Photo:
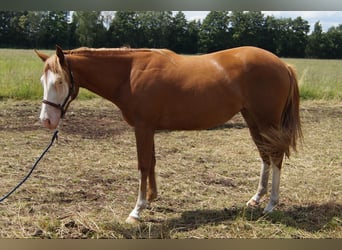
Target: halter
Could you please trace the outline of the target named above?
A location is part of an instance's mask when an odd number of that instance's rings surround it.
[[[75,98],[76,91],[75,90],[75,85],[72,70],[71,72],[70,62],[67,63],[68,67],[69,75],[71,85],[69,88],[67,97],[65,99],[62,104],[57,104],[44,99],[43,99],[42,103],[49,105],[58,109],[61,111],[61,118],[63,118],[72,100],[76,99]],[[66,57],[65,60],[66,62]]]

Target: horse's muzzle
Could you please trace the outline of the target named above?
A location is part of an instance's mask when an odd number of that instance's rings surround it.
[[[45,127],[51,130],[53,130],[57,128],[58,124],[57,122],[57,124],[53,124],[50,119],[42,119],[41,121],[44,126]]]

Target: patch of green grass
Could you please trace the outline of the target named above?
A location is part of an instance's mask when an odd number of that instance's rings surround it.
[[[292,65],[294,65],[297,71],[300,88],[300,95],[302,99],[307,100],[342,100],[342,60],[328,60],[306,59],[284,59],[284,61]]]
[[[43,69],[43,64],[39,58],[36,55],[33,50],[4,49],[0,49],[0,99],[31,100],[38,100],[42,98],[43,90],[40,79]],[[86,90],[82,89],[78,97],[83,100],[95,98],[96,95]],[[45,53],[52,55],[55,51],[41,51]]]
[[[39,59],[34,61],[34,52],[29,50],[20,50],[2,49],[0,52],[0,98],[3,99],[7,98],[20,99],[35,99],[42,95],[42,87],[39,82],[39,78],[41,74],[42,70],[42,65],[39,61]]]

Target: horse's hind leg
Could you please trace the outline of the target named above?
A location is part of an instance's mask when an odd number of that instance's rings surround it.
[[[279,155],[278,156],[274,156],[271,158],[272,172],[272,186],[270,200],[267,206],[265,207],[264,212],[265,213],[271,212],[278,203],[279,201],[279,197],[280,177],[281,169],[284,153],[279,153]]]
[[[260,204],[261,198],[267,193],[267,189],[270,170],[272,166],[272,186],[270,200],[268,204],[264,210],[264,212],[271,212],[276,205],[278,204],[279,200],[280,173],[281,168],[284,154],[283,150],[278,150],[274,149],[271,154],[267,151],[268,146],[264,146],[268,143],[266,138],[262,136],[262,132],[267,131],[268,128],[273,126],[268,126],[263,122],[257,122],[256,118],[251,115],[248,111],[244,109],[241,112],[243,116],[249,127],[251,135],[257,147],[263,162],[261,169],[259,182],[257,191],[255,195],[246,203],[250,206],[255,206]]]
[[[267,193],[267,189],[271,164],[270,158],[267,154],[266,155],[262,149],[263,142],[264,140],[261,135],[259,130],[253,118],[248,112],[247,110],[242,110],[241,112],[245,120],[248,125],[252,138],[256,145],[258,149],[260,156],[262,160],[262,164],[260,173],[260,177],[258,186],[257,191],[255,194],[247,203],[248,206],[255,206],[259,205],[261,198]]]
[[[257,191],[255,194],[247,203],[248,206],[256,206],[260,204],[260,201],[263,196],[267,193],[267,189],[269,176],[270,168],[270,164],[268,159],[264,159],[262,164],[260,173],[260,177],[258,186]]]

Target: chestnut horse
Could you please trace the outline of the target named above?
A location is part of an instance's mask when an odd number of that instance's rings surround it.
[[[70,103],[77,96],[79,87],[85,88],[114,103],[121,111],[128,124],[134,127],[140,176],[138,197],[135,207],[126,220],[131,223],[139,221],[141,212],[149,202],[157,197],[157,190],[155,178],[155,165],[154,134],[156,130],[194,130],[210,128],[224,123],[240,111],[248,126],[251,135],[258,149],[263,162],[257,192],[246,204],[253,206],[258,205],[261,199],[266,194],[270,169],[272,168],[272,186],[270,200],[264,211],[269,213],[275,207],[279,200],[280,171],[284,155],[289,156],[291,148],[295,150],[297,140],[302,136],[299,113],[299,92],[295,70],[270,52],[254,47],[241,47],[203,55],[184,56],[165,49],[131,49],[127,48],[101,49],[82,48],[66,51],[57,46],[55,55],[49,56],[36,51],[37,55],[45,62],[44,70],[41,79],[44,89],[44,97],[40,117],[43,124],[50,129],[55,129]]]

